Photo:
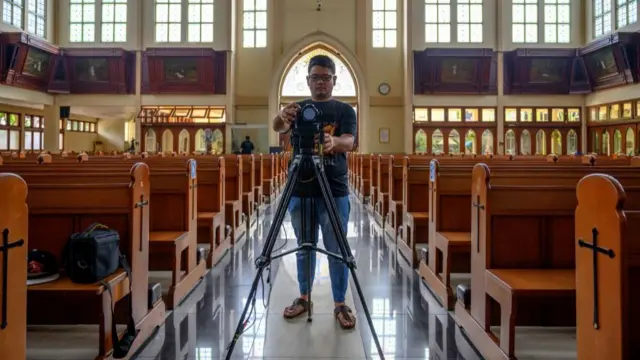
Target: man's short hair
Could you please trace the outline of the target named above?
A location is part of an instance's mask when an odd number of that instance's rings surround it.
[[[246,140],[249,140],[250,138],[250,136],[246,136]]]
[[[310,73],[312,68],[315,66],[319,66],[330,69],[332,75],[336,75],[336,67],[334,62],[329,56],[325,55],[316,55],[310,59],[308,67],[308,73]]]

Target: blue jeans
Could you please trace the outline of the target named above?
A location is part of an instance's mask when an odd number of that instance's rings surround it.
[[[318,244],[319,230],[322,232],[324,247],[327,251],[341,255],[341,251],[329,219],[323,198],[307,199],[302,199],[298,197],[292,197],[288,207],[291,217],[292,226],[299,246],[303,243],[309,243]],[[348,268],[342,261],[329,257],[329,269],[334,302],[344,302],[348,283]],[[307,261],[310,251],[303,250],[297,252],[297,269],[300,294],[307,296],[314,281],[316,262],[316,251],[311,251],[311,283],[309,283],[309,265]],[[334,197],[343,232],[347,235],[347,227],[350,210],[349,196]],[[302,230],[303,202],[304,203],[305,229],[306,234],[301,234]],[[314,228],[311,227],[313,221]]]

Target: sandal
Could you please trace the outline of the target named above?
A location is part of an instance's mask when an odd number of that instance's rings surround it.
[[[353,313],[349,306],[345,305],[341,305],[334,309],[334,315],[340,326],[343,330],[347,330],[355,328],[356,323],[356,318]],[[342,314],[342,317],[338,316]]]
[[[301,298],[296,298],[291,305],[285,308],[283,315],[286,319],[291,319],[295,318],[308,311],[310,306],[313,306],[312,302],[311,305],[308,301]]]

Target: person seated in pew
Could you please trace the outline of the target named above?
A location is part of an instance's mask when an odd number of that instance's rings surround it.
[[[350,210],[348,176],[347,171],[346,152],[353,151],[357,127],[355,110],[348,104],[332,99],[332,91],[337,79],[335,63],[326,55],[316,55],[309,62],[307,79],[312,98],[286,105],[273,120],[273,129],[281,133],[288,133],[291,129],[291,124],[295,119],[299,110],[306,104],[312,103],[322,111],[323,123],[333,124],[325,129],[324,146],[324,169],[337,207],[344,233],[347,234],[347,227]],[[332,228],[324,201],[321,196],[319,183],[312,179],[293,190],[293,196],[288,206],[295,235],[299,245],[311,238],[313,243],[317,243],[318,226],[322,231],[324,244],[327,251],[340,254],[340,250],[337,239]],[[345,297],[348,284],[348,267],[342,262],[330,257],[329,268],[335,307],[333,312],[343,330],[355,327],[356,319],[352,311],[345,303]],[[315,251],[311,253],[311,281],[308,282],[307,251],[299,251],[297,257],[298,279],[300,294],[284,311],[284,318],[292,319],[306,312],[311,305],[308,300],[309,289],[313,283],[316,257]],[[301,234],[303,222],[314,226],[307,226],[305,234]],[[306,219],[301,219],[304,212]],[[304,201],[310,197],[312,201]],[[310,210],[313,203],[314,209]]]

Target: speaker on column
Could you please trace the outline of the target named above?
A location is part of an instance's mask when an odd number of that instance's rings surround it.
[[[70,116],[70,107],[68,106],[61,106],[60,109],[60,119],[68,119]]]

